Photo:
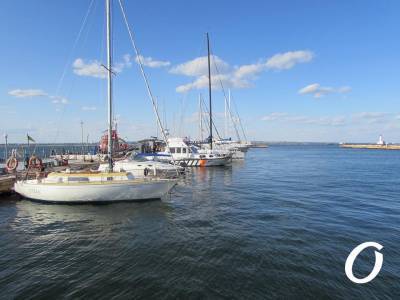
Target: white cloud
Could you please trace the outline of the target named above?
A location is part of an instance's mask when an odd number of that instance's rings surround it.
[[[77,58],[73,63],[73,72],[78,75],[81,76],[87,76],[99,78],[106,78],[107,76],[107,71],[101,64],[101,63],[95,60],[92,60],[86,63],[83,59],[79,58]]]
[[[47,96],[47,93],[39,89],[16,89],[8,92],[9,95],[19,98],[36,97]]]
[[[324,87],[317,83],[313,83],[303,88],[298,91],[299,94],[304,95],[310,94],[312,95],[316,98],[320,98],[326,95],[336,93],[342,94],[347,93],[351,91],[351,88],[347,86],[340,87],[338,88],[328,87]]]
[[[132,65],[131,58],[130,54],[125,54],[123,57],[124,64],[128,67],[131,67]]]
[[[357,122],[365,122],[369,124],[380,123],[386,122],[387,121],[392,118],[392,114],[384,112],[359,112],[361,113],[356,113],[352,115],[353,120]]]
[[[232,74],[221,74],[217,75],[211,75],[212,88],[216,90],[221,88],[221,81],[223,86],[227,88],[245,88],[250,86],[250,82],[246,80],[241,79],[231,75]],[[208,75],[203,75],[196,78],[193,82],[183,85],[178,86],[176,89],[177,92],[182,93],[187,92],[193,89],[202,89],[208,87],[209,82],[208,81]]]
[[[359,128],[369,128],[372,126],[379,130],[391,128],[400,128],[398,123],[399,115],[398,113],[381,112],[359,112],[346,115],[326,116],[312,116],[292,114],[284,112],[273,112],[262,117],[261,120],[266,122],[269,124],[274,124],[280,126],[289,125],[298,126],[302,125],[307,126],[340,127],[343,126],[350,129]]]
[[[346,124],[347,120],[345,116],[325,116],[317,117],[301,115],[293,115],[288,113],[282,112],[273,112],[261,118],[262,121],[273,122],[280,122],[310,125],[329,126],[341,126]]]
[[[219,89],[221,81],[225,87],[238,88],[247,88],[252,86],[252,81],[256,80],[258,74],[269,69],[281,70],[285,69],[289,69],[299,63],[303,63],[311,61],[313,57],[312,51],[296,51],[277,54],[266,60],[261,60],[257,63],[232,67],[226,62],[217,56],[211,55],[211,69],[213,88]],[[195,77],[194,81],[190,83],[178,86],[175,91],[182,93],[195,89],[201,89],[208,86],[208,60],[207,56],[202,56],[178,65],[170,69],[169,73],[191,77]]]
[[[174,74],[187,76],[194,77],[206,75],[208,76],[208,59],[207,55],[202,57],[199,57],[184,63],[178,65],[170,69],[170,73]],[[224,73],[228,72],[231,68],[228,63],[224,61],[217,56],[211,54],[211,61],[213,65],[211,69],[212,74],[216,74],[215,65],[220,73]]]
[[[347,86],[344,86],[339,88],[337,90],[338,93],[347,93],[351,91],[351,87]]]
[[[85,76],[99,78],[103,79],[107,77],[107,72],[106,68],[102,64],[102,63],[96,60],[88,60],[87,62],[81,58],[76,58],[72,65],[74,73],[80,76]],[[117,62],[113,64],[112,70],[114,73],[118,73],[122,72],[124,68],[128,68],[132,66],[130,55],[125,53],[121,62]]]
[[[145,57],[141,55],[140,56],[136,56],[135,59],[136,63],[137,63],[141,62],[143,65],[144,66],[152,68],[168,67],[171,63],[168,61],[163,61],[155,60],[151,57]]]
[[[36,97],[45,97],[49,99],[50,99],[53,104],[62,104],[64,105],[69,103],[68,99],[64,97],[50,95],[44,91],[40,89],[16,89],[8,92],[9,95],[19,98]]]
[[[57,96],[49,96],[50,99],[52,99],[52,103],[55,104],[64,104],[64,105],[69,103],[68,99],[63,97]]]
[[[291,51],[283,53],[279,53],[273,56],[267,60],[266,67],[270,69],[281,70],[289,69],[299,63],[304,63],[309,62],[313,59],[314,55],[311,51],[303,50],[299,50],[301,51]]]
[[[278,112],[274,112],[262,117],[262,119],[260,120],[267,121],[273,121],[278,120],[284,118],[288,116],[288,113]]]
[[[251,77],[252,77],[265,70],[266,69],[266,65],[263,63],[259,63],[255,64],[243,65],[237,68],[234,73],[234,76],[238,78]]]
[[[361,113],[357,113],[353,114],[354,117],[359,118],[368,119],[375,118],[379,118],[384,117],[388,115],[389,115],[389,113],[383,112],[359,112]]]
[[[81,109],[84,111],[93,111],[97,110],[97,107],[93,106],[83,106]]]

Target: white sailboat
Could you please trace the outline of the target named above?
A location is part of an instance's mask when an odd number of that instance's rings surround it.
[[[231,107],[231,91],[229,88],[228,93],[228,98],[224,97],[225,99],[224,103],[225,108],[224,115],[224,138],[218,139],[214,142],[215,149],[226,150],[231,151],[233,159],[244,159],[246,153],[251,146],[251,142],[247,142],[242,140],[239,131],[239,126],[242,131],[242,135],[245,140],[246,136],[238,114],[236,111],[236,116],[234,116]],[[235,131],[237,140],[232,139],[229,134],[229,127],[233,127]],[[230,124],[231,126],[227,125]]]
[[[156,157],[160,160],[168,161],[181,166],[194,167],[226,166],[231,164],[232,160],[232,152],[224,149],[213,149],[213,131],[212,108],[211,81],[210,52],[209,37],[207,32],[208,67],[209,109],[209,125],[210,134],[209,141],[206,147],[196,146],[185,138],[179,137],[169,137],[166,141],[165,150],[155,153],[149,153],[147,156],[148,159],[153,159]],[[202,113],[200,108],[200,114]],[[200,117],[200,123],[202,118]]]
[[[56,172],[50,173],[47,177],[28,180],[20,180],[15,183],[14,190],[26,198],[48,202],[65,203],[96,202],[130,201],[160,198],[170,191],[176,183],[176,180],[153,178],[136,178],[131,172],[114,172],[113,160],[112,131],[112,60],[111,37],[111,0],[106,0],[107,30],[107,55],[108,87],[108,168],[102,172],[101,171],[85,173],[77,172]]]
[[[209,109],[208,113],[209,117],[209,132],[210,134],[208,138],[208,143],[201,143],[200,148],[197,152],[201,155],[205,155],[215,157],[229,157],[230,162],[236,153],[235,149],[228,149],[223,147],[219,147],[219,145],[215,143],[216,141],[213,136],[213,126],[216,126],[213,122],[212,103],[212,88],[211,79],[212,81],[211,72],[210,47],[209,36],[207,32],[206,38],[207,36],[207,46],[208,68],[208,79],[209,101]],[[199,97],[200,119],[200,127],[202,127],[202,120],[201,101],[201,97]],[[202,128],[200,128],[200,135],[202,135]]]

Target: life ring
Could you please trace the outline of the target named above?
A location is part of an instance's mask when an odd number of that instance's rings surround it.
[[[18,165],[18,159],[17,161],[16,157],[13,156],[9,158],[6,163],[6,167],[8,172],[10,172],[16,170],[16,169]]]
[[[149,172],[149,170],[150,169],[146,168],[144,170],[144,176],[148,176]]]
[[[41,169],[43,166],[42,160],[38,157],[34,156],[31,156],[30,160],[29,158],[29,167],[34,168],[36,168]]]

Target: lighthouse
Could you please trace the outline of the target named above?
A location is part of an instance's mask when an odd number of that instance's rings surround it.
[[[382,146],[386,144],[384,140],[383,139],[382,135],[379,135],[379,139],[377,143],[377,145],[382,145]]]

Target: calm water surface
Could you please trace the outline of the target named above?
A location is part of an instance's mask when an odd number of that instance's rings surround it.
[[[340,149],[334,146],[273,146],[268,149],[254,149],[249,151],[246,161],[235,163],[231,168],[195,169],[181,182],[172,195],[161,201],[104,205],[49,205],[3,197],[0,205],[0,298],[112,298],[225,298],[248,299],[285,298],[359,298],[379,299],[400,298],[400,152]],[[376,241],[383,245],[384,262],[381,272],[372,282],[361,286],[351,283],[344,274],[344,264],[349,253],[355,246],[366,241]],[[374,252],[366,249],[354,263],[355,276],[366,276],[372,269],[374,262]]]

